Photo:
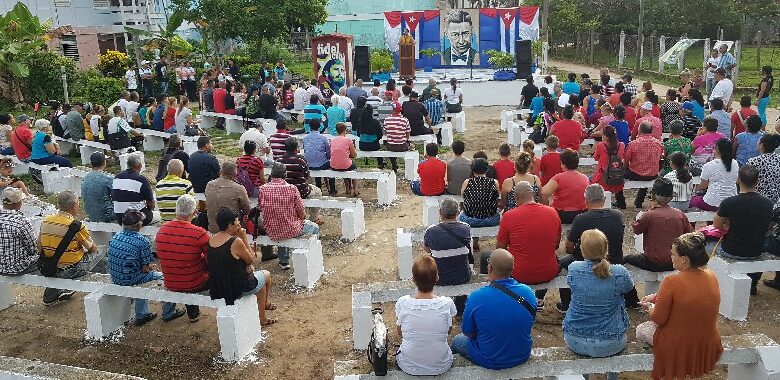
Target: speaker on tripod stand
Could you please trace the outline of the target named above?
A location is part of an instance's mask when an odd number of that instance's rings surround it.
[[[364,81],[371,81],[370,72],[369,46],[355,46],[354,55],[355,79],[361,79]]]
[[[533,63],[532,54],[532,41],[528,40],[516,40],[516,47],[515,51],[516,57],[517,79],[525,79],[529,75],[531,75],[531,67]]]

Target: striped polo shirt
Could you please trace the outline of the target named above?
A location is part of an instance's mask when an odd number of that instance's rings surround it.
[[[386,101],[378,105],[376,109],[376,113],[377,119],[381,122],[385,120],[392,115],[392,111],[394,107],[394,102],[390,101]]]
[[[48,257],[52,257],[74,219],[73,216],[61,210],[59,213],[44,217],[40,229],[40,241],[43,254]],[[83,223],[81,228],[74,238],[69,244],[60,259],[58,267],[62,268],[81,261],[84,254],[83,246],[91,246],[93,243],[89,232]]]
[[[277,129],[277,132],[271,135],[269,139],[273,157],[274,161],[278,161],[286,153],[285,146],[285,142],[291,135],[285,130],[281,131]]]
[[[471,241],[470,226],[462,222],[445,222],[437,225],[433,225],[427,228],[424,235],[424,245],[429,248],[438,268],[440,280],[438,285],[450,285],[461,284],[469,281],[470,277],[470,272],[468,258]],[[453,233],[458,239],[453,238]],[[445,228],[452,233],[447,232]]]
[[[277,161],[284,164],[286,168],[286,179],[287,183],[294,185],[298,188],[301,198],[306,199],[310,194],[311,190],[306,181],[309,177],[309,169],[307,161],[302,157],[296,154],[287,154]]]
[[[155,199],[153,191],[148,179],[138,173],[134,169],[130,168],[118,174],[114,179],[112,185],[112,198],[114,207],[114,211],[118,220],[125,211],[132,209],[140,210],[146,207],[146,202]]]
[[[404,144],[408,141],[407,134],[411,132],[411,128],[408,119],[402,116],[391,116],[385,119],[384,124],[386,135],[386,142],[390,145],[400,145]]]
[[[325,107],[319,104],[310,104],[305,106],[303,110],[304,116],[304,122],[303,120],[304,127],[307,133],[311,130],[309,122],[312,120],[322,120],[326,113]]]
[[[205,256],[208,245],[209,237],[206,230],[187,221],[173,220],[162,225],[155,238],[160,267],[163,274],[165,287],[174,291],[202,291],[209,277],[207,269]]]
[[[238,169],[245,169],[249,178],[251,182],[259,186],[262,184],[261,182],[264,176],[264,165],[263,161],[259,158],[252,155],[243,155],[238,157],[236,161],[236,165]]]
[[[185,194],[193,194],[193,190],[191,182],[172,174],[170,174],[158,182],[156,186],[155,192],[157,200],[157,206],[161,214],[161,219],[164,221],[169,221],[175,219],[176,215],[176,205],[178,198]]]

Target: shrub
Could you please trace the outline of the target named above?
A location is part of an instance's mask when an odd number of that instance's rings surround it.
[[[371,51],[369,59],[372,72],[387,72],[391,71],[394,67],[394,62],[393,58],[391,54],[388,50],[382,49],[376,49]]]
[[[98,69],[104,76],[114,78],[122,78],[129,67],[130,59],[125,53],[110,50],[105,54],[100,55],[97,67]]]
[[[242,78],[253,79],[257,77],[262,69],[262,65],[257,63],[251,63],[251,64],[240,66],[240,74]]]
[[[227,61],[231,59],[235,61],[236,65],[243,67],[252,64],[256,61],[245,52],[241,51],[237,51],[232,54],[225,57],[224,60],[225,64],[227,64]]]
[[[488,63],[493,66],[498,68],[500,70],[508,70],[515,65],[515,57],[511,53],[494,50],[489,50],[485,53],[489,56]]]
[[[275,65],[278,60],[283,60],[287,63],[291,62],[295,58],[293,53],[288,48],[287,44],[283,41],[266,41],[258,51],[257,46],[251,46],[249,50],[257,58],[256,62],[266,62],[270,64]]]
[[[43,51],[33,53],[28,57],[27,62],[30,72],[29,76],[22,80],[22,90],[27,101],[31,103],[38,102],[45,102],[51,100],[64,100],[64,94],[61,79],[61,67],[65,67],[65,72],[67,76],[71,93],[77,76],[75,63],[72,59],[50,51]]]
[[[121,79],[109,77],[105,77],[93,70],[81,72],[74,89],[73,95],[74,101],[85,102],[89,102],[95,105],[99,104],[108,107],[119,99],[120,94],[126,88]]]

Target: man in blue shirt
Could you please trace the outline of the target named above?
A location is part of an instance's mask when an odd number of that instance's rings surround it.
[[[463,356],[481,367],[498,370],[517,366],[527,361],[530,356],[532,344],[531,332],[535,317],[521,304],[507,294],[492,286],[485,286],[471,293],[468,298],[462,320],[462,333],[453,338],[451,346],[453,352]],[[513,256],[507,250],[497,249],[491,253],[488,265],[488,276],[491,281],[504,286],[511,292],[525,300],[532,307],[537,306],[537,300],[532,290],[526,285],[519,283],[511,277],[514,264]]]
[[[84,176],[82,183],[81,193],[82,199],[89,200],[84,205],[84,210],[92,222],[116,222],[113,203],[111,195],[114,176],[105,172],[106,164],[106,158],[103,152],[94,152],[90,157],[90,162],[94,170]]]
[[[444,110],[444,104],[441,100],[440,91],[436,88],[431,90],[429,98],[423,102],[423,104],[427,110],[431,120],[432,126],[440,124],[442,121],[442,117]]]
[[[324,106],[319,103],[319,97],[316,95],[311,95],[310,99],[310,103],[304,107],[303,111],[304,115],[304,119],[303,121],[305,132],[308,133],[312,130],[311,125],[311,120],[316,120],[320,121],[320,130],[321,128],[321,124],[327,112]]]
[[[732,79],[733,71],[737,64],[735,57],[728,51],[729,49],[728,45],[724,43],[719,47],[719,51],[721,55],[720,60],[718,64],[718,68],[724,68],[726,72],[726,78]]]
[[[319,132],[320,128],[320,121],[315,119],[310,122],[312,129],[310,133],[303,138],[303,145],[305,154],[305,158],[309,166],[309,170],[326,170],[330,169],[329,160],[331,152],[328,139]],[[328,181],[330,195],[336,195],[335,178],[329,178]],[[315,181],[316,186],[321,188],[322,184],[322,178],[316,176]],[[331,106],[331,108],[340,108],[337,106]]]
[[[108,265],[109,273],[114,284],[126,286],[133,286],[152,281],[161,280],[163,277],[161,272],[153,270],[152,264],[154,257],[151,252],[150,241],[139,232],[143,224],[144,214],[135,209],[129,209],[123,213],[122,218],[124,229],[113,237],[108,246]],[[140,326],[156,318],[156,314],[150,313],[147,300],[141,299],[135,299],[135,325]],[[163,302],[162,308],[163,312],[163,321],[167,322],[179,318],[185,314],[185,310],[177,310],[174,303]]]
[[[349,87],[346,91],[346,96],[350,98],[354,104],[357,104],[359,98],[364,97],[368,98],[368,94],[362,87],[363,83],[362,79],[358,79],[354,82],[353,86]]]

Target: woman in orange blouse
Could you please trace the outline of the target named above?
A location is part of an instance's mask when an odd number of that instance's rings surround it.
[[[700,232],[686,233],[673,241],[671,256],[674,268],[680,273],[668,276],[662,281],[659,293],[643,297],[641,304],[650,310],[650,321],[637,325],[636,334],[639,341],[653,345],[654,361],[652,378],[670,380],[674,379],[685,380],[687,375],[693,378],[700,377],[712,371],[723,351],[717,325],[720,297],[717,278],[712,272],[704,268],[709,258],[704,246],[705,237]]]

